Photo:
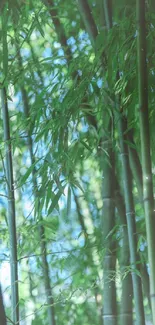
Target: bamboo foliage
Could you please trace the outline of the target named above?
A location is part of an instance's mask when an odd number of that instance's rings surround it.
[[[118,126],[118,134],[120,146],[121,154],[122,167],[122,171],[124,182],[125,203],[126,207],[126,215],[128,227],[129,246],[130,254],[130,261],[132,265],[132,273],[133,287],[135,303],[136,317],[137,324],[145,324],[145,318],[144,313],[143,300],[142,285],[139,276],[135,273],[137,265],[138,258],[137,251],[136,226],[135,218],[134,203],[132,193],[131,175],[129,163],[128,149],[124,142],[125,138],[124,133],[127,128],[125,124],[124,118],[121,112],[115,115],[118,120],[117,124]],[[108,25],[106,26],[112,27],[112,19],[110,19],[109,8],[109,3],[105,0],[105,16],[107,16],[106,20]],[[119,98],[115,98],[118,102],[115,109],[119,111]],[[119,72],[116,74],[119,75]],[[111,21],[111,26],[110,24]]]
[[[44,280],[44,284],[45,288],[46,298],[48,306],[48,315],[49,325],[55,325],[56,323],[55,319],[54,302],[51,286],[50,281],[50,273],[49,266],[47,260],[47,254],[46,241],[45,230],[43,225],[39,225],[38,230],[41,241],[41,247],[42,265]],[[24,86],[21,86],[21,90],[23,105],[25,117],[28,121],[30,117],[30,113],[28,96]],[[31,162],[31,167],[35,162],[35,156],[33,150],[33,142],[30,129],[30,125],[29,126],[27,132],[28,135],[27,140],[29,151]],[[38,198],[38,187],[35,166],[32,171],[33,191],[35,200],[39,199]],[[19,68],[22,69],[23,64],[22,63],[22,58],[20,52],[20,48],[19,50],[17,46],[18,60],[19,64]],[[39,219],[41,223],[43,221],[42,216],[39,216]],[[39,207],[38,205],[38,209],[39,211]],[[30,124],[30,120],[29,123]]]
[[[0,135],[4,140],[1,144],[0,181],[0,233],[2,242],[0,255],[2,283],[5,274],[4,289],[4,302],[8,316],[12,307],[11,322],[18,324],[20,310],[20,320],[24,325],[48,323],[52,325],[65,323],[76,324],[132,325],[134,322],[139,325],[151,320],[153,313],[153,325],[155,321],[155,286],[154,275],[155,271],[154,254],[155,247],[154,234],[154,204],[153,189],[155,156],[154,149],[154,86],[155,82],[154,55],[155,50],[154,39],[155,21],[153,1],[128,0],[118,1],[115,6],[111,0],[77,0],[77,2],[65,0],[38,0],[27,1],[13,0],[0,3],[0,38],[2,42],[0,49],[0,77],[2,118],[0,118]],[[8,288],[10,284],[5,272],[9,250],[11,258],[11,308],[7,304]],[[22,261],[20,265],[20,301],[18,301],[18,275],[15,213],[18,217],[18,261]],[[2,298],[0,294],[0,313],[6,321]],[[6,218],[6,202],[5,187],[7,187],[8,211],[8,223],[4,222]],[[15,212],[14,182],[17,188]],[[145,15],[148,23],[146,36]],[[135,18],[135,8],[137,12],[137,22]],[[135,109],[139,101],[139,111]],[[10,236],[10,248],[7,247]],[[136,71],[136,60],[139,66]],[[150,300],[152,305],[151,315]],[[146,51],[146,39],[148,46]],[[139,140],[139,128],[141,135]]]

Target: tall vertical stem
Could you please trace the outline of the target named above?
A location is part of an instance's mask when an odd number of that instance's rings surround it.
[[[7,325],[5,311],[4,307],[2,294],[1,289],[1,285],[0,287],[0,325]]]
[[[10,128],[8,108],[6,90],[4,87],[1,91],[2,112],[3,116],[4,139],[5,143],[5,160],[6,176],[6,180],[8,200],[8,223],[9,227],[10,247],[10,253],[11,275],[11,288],[12,310],[12,319],[15,324],[19,324],[19,308],[18,285],[18,271],[17,254],[17,250],[16,227],[15,205],[14,188],[13,169],[12,160],[12,153],[10,133]]]
[[[136,318],[137,325],[145,325],[145,320],[143,302],[142,286],[140,277],[136,274],[136,270],[139,270],[138,264],[137,243],[136,227],[135,216],[134,204],[132,192],[132,180],[130,168],[129,163],[128,148],[125,142],[126,121],[124,119],[121,113],[117,114],[118,122],[118,128],[120,148],[121,153],[122,167],[122,172],[124,183],[125,202],[126,208],[126,214],[128,230],[129,244],[130,254],[130,258],[132,274],[133,288],[135,304]]]
[[[103,183],[103,188],[102,192],[103,198],[103,210],[102,215],[103,213],[102,221],[103,241],[105,249],[104,260],[103,259],[104,269],[104,292],[103,311],[103,315],[104,325],[117,325],[117,317],[116,294],[115,278],[116,266],[116,260],[115,241],[113,237],[112,239],[113,233],[111,236],[110,233],[115,225],[115,215],[114,192],[115,188],[114,181],[115,177],[114,176],[114,155],[112,147],[111,148],[112,144],[107,141],[108,147],[104,147],[108,154],[109,160],[108,162],[106,157],[104,157],[103,174],[104,178]],[[109,128],[111,131],[111,124]]]
[[[149,114],[148,109],[148,89],[147,74],[146,51],[146,34],[145,11],[145,0],[137,0],[137,28],[138,32],[137,43],[138,79],[139,101],[139,109],[140,127],[141,149],[142,161],[143,183],[143,197],[145,214],[148,249],[148,253],[150,273],[150,294],[152,309],[153,320],[153,324],[155,325],[155,255],[155,237],[154,233],[155,225],[155,217],[154,204],[153,189],[152,170],[151,165],[150,142]]]
[[[132,307],[133,291],[131,274],[128,270],[130,263],[130,257],[129,246],[128,233],[126,217],[126,212],[125,208],[124,199],[120,192],[119,184],[118,183],[116,178],[115,193],[116,205],[118,212],[120,222],[123,228],[123,240],[121,249],[120,260],[120,267],[122,279],[122,294],[121,298],[120,317],[120,325],[132,325],[133,323]],[[127,274],[126,275],[123,273],[127,272]]]

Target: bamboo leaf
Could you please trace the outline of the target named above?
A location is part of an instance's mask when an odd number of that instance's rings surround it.
[[[28,170],[26,172],[21,178],[19,182],[19,186],[23,186],[27,180],[29,176],[30,176],[36,165],[42,158],[41,158],[37,160],[28,168]]]
[[[79,140],[80,143],[88,150],[92,153],[92,148],[87,145],[83,140]]]
[[[36,22],[36,26],[38,29],[40,33],[43,38],[45,37],[45,34],[43,29],[36,15],[35,16]]]
[[[59,211],[58,203],[60,198],[61,198],[62,194],[62,190],[60,190],[56,193],[58,194],[54,194],[53,192],[53,195],[52,202],[48,210],[48,214],[51,214],[55,208]],[[65,190],[65,187],[64,188]]]

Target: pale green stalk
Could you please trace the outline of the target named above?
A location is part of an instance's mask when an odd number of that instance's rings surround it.
[[[120,321],[120,325],[131,325],[133,324],[132,305],[133,294],[132,281],[130,269],[130,255],[129,248],[128,231],[127,227],[126,214],[124,200],[123,196],[121,195],[119,185],[116,178],[115,195],[116,205],[118,212],[119,219],[123,230],[123,238],[120,256],[120,269],[121,271],[122,289],[121,303],[120,310],[120,315],[119,319]]]
[[[140,275],[136,273],[139,272],[139,264],[138,266],[139,258],[137,252],[137,242],[136,229],[135,214],[133,197],[132,192],[132,180],[129,162],[128,152],[128,148],[125,142],[126,138],[125,139],[126,123],[121,113],[117,113],[116,117],[118,121],[118,128],[120,148],[121,153],[122,167],[122,174],[124,186],[125,203],[126,207],[126,213],[128,232],[129,241],[130,257],[131,267],[133,286],[134,298],[135,302],[136,322],[137,325],[145,325],[145,321],[143,301],[143,297],[141,280]]]
[[[3,298],[1,290],[1,285],[0,288],[0,325],[7,325],[6,318],[6,316],[3,302]]]
[[[146,46],[146,34],[145,11],[145,0],[137,0],[137,29],[138,33],[137,42],[137,52],[138,74],[139,107],[140,130],[141,146],[142,166],[143,178],[143,198],[145,215],[148,250],[148,254],[150,273],[150,296],[151,300],[153,321],[153,325],[155,325],[155,236],[154,232],[155,226],[155,216],[154,203],[153,188],[152,169],[151,165],[150,130],[149,122],[148,99],[148,83],[147,79]]]
[[[11,301],[12,315],[12,319],[15,324],[19,324],[19,308],[18,285],[18,273],[17,250],[16,227],[15,205],[14,190],[13,168],[12,159],[12,153],[10,133],[10,127],[8,107],[6,89],[2,87],[1,92],[1,101],[2,105],[3,123],[4,132],[5,150],[5,163],[6,181],[8,200],[8,224],[9,228],[10,250],[10,254],[11,276]]]

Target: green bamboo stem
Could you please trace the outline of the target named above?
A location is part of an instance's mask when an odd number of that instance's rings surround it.
[[[117,325],[117,316],[116,293],[115,279],[116,265],[116,254],[115,241],[110,234],[115,225],[115,210],[114,191],[115,187],[114,180],[114,154],[109,141],[108,146],[103,149],[107,151],[109,158],[108,162],[106,157],[104,157],[103,170],[103,176],[104,176],[102,193],[103,197],[103,204],[102,221],[103,243],[105,250],[104,258],[103,262],[104,278],[104,294],[103,311],[103,315],[104,325]]]
[[[131,273],[129,272],[122,283],[122,297],[120,315],[120,324],[132,324],[133,320],[132,319],[132,288],[131,277]],[[128,267],[129,265],[129,244],[126,221],[125,214],[125,208],[123,200],[118,190],[118,184],[116,184],[117,186],[117,205],[120,216],[123,226],[123,246],[121,252],[121,271],[124,272],[127,266]],[[110,1],[104,0],[104,8],[106,24],[108,30],[112,29],[112,2]]]
[[[71,60],[72,56],[72,54],[70,48],[68,46],[64,28],[59,18],[58,11],[53,1],[54,0],[42,0],[45,5],[49,8],[49,12],[52,18],[52,19],[55,29],[57,35],[60,43],[64,48],[64,50],[68,59]]]
[[[145,215],[146,223],[146,228],[148,248],[148,254],[150,273],[150,296],[151,300],[153,321],[153,325],[155,325],[155,259],[154,255],[155,251],[155,237],[154,233],[155,225],[155,217],[154,204],[153,187],[152,172],[151,163],[150,132],[149,123],[148,100],[147,70],[146,55],[146,34],[145,11],[145,0],[137,0],[137,23],[138,37],[137,36],[138,75],[139,104],[140,131],[141,145],[142,166],[143,176],[143,198]]]
[[[83,1],[84,0],[78,0],[77,3],[78,1],[79,10],[81,15],[87,31],[88,33],[93,47],[95,48],[95,41],[98,34],[98,31],[94,20],[88,3],[87,0]]]
[[[48,324],[51,325],[56,325],[55,312],[54,304],[54,300],[51,287],[50,280],[49,267],[47,259],[47,253],[46,242],[45,231],[43,226],[41,226],[40,225],[39,230],[41,241],[42,260],[42,261],[44,280],[45,287],[48,307]]]
[[[1,290],[1,285],[0,288],[0,325],[7,325],[6,318],[6,316],[3,302],[3,298]]]
[[[136,229],[135,214],[133,197],[132,192],[132,180],[130,168],[129,163],[128,148],[125,142],[125,136],[124,136],[126,129],[126,123],[121,114],[117,114],[118,124],[119,139],[121,155],[122,165],[122,172],[124,184],[125,203],[126,207],[126,214],[128,230],[129,243],[130,253],[130,258],[132,274],[133,288],[135,302],[135,306],[136,318],[137,325],[145,325],[145,320],[143,302],[143,296],[142,291],[141,278],[137,275],[136,270],[139,270],[139,267],[137,263],[139,259],[137,252],[137,242]]]
[[[6,177],[6,181],[8,200],[8,224],[9,228],[10,248],[10,254],[11,276],[11,295],[12,305],[11,303],[12,309],[12,319],[15,324],[19,324],[19,308],[18,285],[18,273],[17,250],[16,227],[15,205],[14,190],[13,168],[12,161],[12,153],[10,133],[9,113],[8,110],[7,97],[5,87],[1,91],[2,112],[3,116],[4,139],[5,143],[5,161]]]
[[[128,146],[129,154],[129,159],[130,165],[132,172],[134,178],[137,186],[139,198],[139,199],[144,209],[143,200],[143,186],[142,173],[142,169],[138,154],[136,150],[130,146]],[[151,308],[150,298],[149,289],[149,275],[147,274],[146,267],[145,265],[141,264],[140,269],[141,276],[142,280],[143,288],[144,293],[148,300],[149,307]],[[127,133],[127,138],[130,143],[134,144],[132,130]]]
[[[120,192],[119,185],[116,178],[115,177],[116,183],[115,189],[116,187],[115,194],[116,205],[118,212],[120,223],[123,228],[123,241],[121,249],[120,263],[120,267],[122,278],[122,294],[121,299],[120,318],[119,316],[120,321],[120,325],[131,325],[133,324],[132,305],[133,293],[132,282],[131,273],[129,272],[130,260],[129,244],[128,235],[126,216],[125,206],[124,201],[124,199]],[[127,273],[124,278],[124,276],[125,271]]]
[[[105,19],[107,28],[108,30],[112,28],[112,0],[103,0],[104,6]]]
[[[148,300],[148,304],[151,311],[151,307],[150,292],[150,288],[149,277],[146,265],[145,263],[141,263],[140,269],[142,280],[144,293]]]
[[[135,180],[138,191],[139,199],[142,205],[143,205],[143,187],[142,170],[141,164],[136,150],[130,146],[128,146],[129,154],[129,159],[130,165],[132,172],[133,176]],[[127,135],[127,138],[130,143],[134,144],[132,132],[132,130],[130,130]]]
[[[128,148],[129,152],[129,157],[130,165],[132,172],[134,178],[137,186],[139,198],[140,203],[141,202],[143,208],[144,210],[143,195],[143,184],[142,173],[142,169],[138,154],[136,150],[136,149],[133,148],[129,146]],[[151,310],[150,292],[149,294],[150,289],[149,280],[149,276],[146,269],[146,265],[142,264],[141,263],[140,270],[144,293],[148,300],[148,301],[149,306]],[[128,140],[133,144],[134,144],[132,129],[127,135]]]

